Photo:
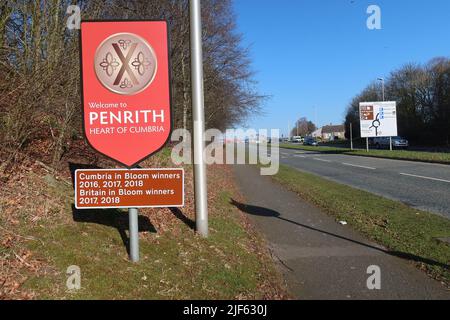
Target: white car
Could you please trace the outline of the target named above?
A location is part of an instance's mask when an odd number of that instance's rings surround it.
[[[292,142],[295,143],[301,143],[305,140],[300,136],[293,136],[292,138]]]

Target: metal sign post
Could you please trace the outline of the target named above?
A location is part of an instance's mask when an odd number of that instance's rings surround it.
[[[136,208],[129,208],[128,213],[129,211],[129,242],[130,256],[130,260],[133,262],[138,262],[139,260],[139,241],[138,218],[138,209]]]
[[[196,219],[196,229],[199,234],[204,237],[208,237],[208,218],[207,195],[206,168],[204,157],[205,142],[204,141],[204,106],[203,83],[203,69],[201,19],[201,7],[200,0],[190,0],[190,23],[191,45],[191,67],[192,73],[191,77],[192,85],[193,128],[194,132],[193,142],[194,148],[194,179],[195,197]]]

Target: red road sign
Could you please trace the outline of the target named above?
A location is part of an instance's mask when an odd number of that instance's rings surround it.
[[[171,117],[168,34],[166,21],[82,21],[81,26],[81,63],[84,130],[88,142],[94,149],[128,167],[134,166],[163,147],[170,135],[172,121]]]
[[[124,169],[84,169],[75,171],[75,205],[77,209],[129,208],[156,207],[180,207],[184,206],[184,169],[134,169],[130,170]]]

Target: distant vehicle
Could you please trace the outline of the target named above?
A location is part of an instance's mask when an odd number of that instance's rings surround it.
[[[376,137],[378,138],[373,138],[372,144],[377,148],[389,148],[390,146],[390,138],[388,137]],[[393,148],[403,148],[405,149],[409,147],[409,142],[405,138],[398,136],[394,137],[392,137],[392,144]]]
[[[310,146],[318,146],[318,144],[316,140],[312,137],[308,137],[304,139],[304,143],[303,144],[307,146],[309,145]]]
[[[293,136],[291,141],[294,143],[301,143],[305,140],[300,136]]]
[[[254,138],[256,137],[249,137],[251,138],[246,138],[245,141],[246,144],[259,144],[263,141],[260,140],[266,141],[265,137],[264,139],[258,138],[260,137]]]

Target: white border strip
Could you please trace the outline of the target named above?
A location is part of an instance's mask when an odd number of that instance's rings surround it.
[[[347,163],[342,163],[343,165],[355,167],[367,169],[372,170],[376,170],[376,168],[364,166],[358,165]]]
[[[325,162],[330,163],[333,161],[324,159],[318,158],[312,158],[315,160]]]
[[[400,175],[413,177],[425,179],[436,181],[450,183],[450,180],[446,180],[442,179],[429,177],[417,175],[405,173],[400,173]]]

